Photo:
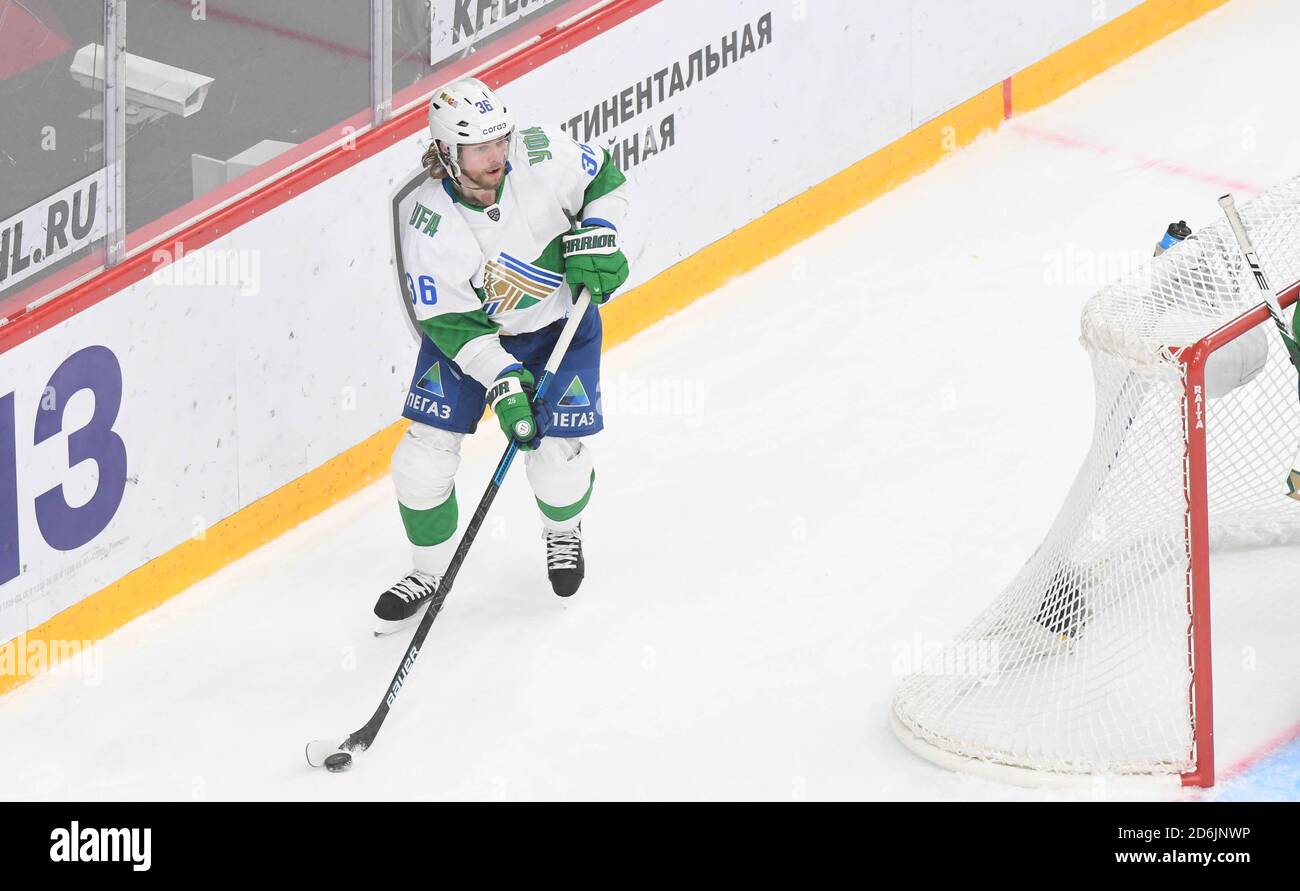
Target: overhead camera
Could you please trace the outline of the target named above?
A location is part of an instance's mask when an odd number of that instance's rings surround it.
[[[126,77],[125,82],[129,115],[131,105],[152,110],[151,119],[167,114],[187,117],[201,110],[213,78],[127,52],[125,56]],[[103,45],[93,43],[80,48],[75,54],[70,69],[71,76],[83,87],[102,92],[105,85],[106,54]]]

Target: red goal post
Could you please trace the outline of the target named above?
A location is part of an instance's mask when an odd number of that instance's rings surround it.
[[[1187,508],[1187,531],[1189,554],[1187,593],[1190,617],[1188,648],[1189,669],[1193,682],[1189,695],[1189,714],[1194,730],[1194,769],[1179,776],[1183,785],[1210,787],[1215,783],[1213,698],[1213,662],[1211,651],[1210,543],[1208,488],[1203,484],[1208,475],[1206,425],[1213,420],[1205,416],[1205,373],[1208,359],[1220,347],[1236,341],[1252,330],[1267,329],[1271,324],[1267,308],[1261,304],[1221,327],[1180,353],[1180,360],[1184,366],[1187,439],[1186,478]],[[1300,281],[1296,281],[1277,296],[1284,311],[1292,307],[1300,296]]]

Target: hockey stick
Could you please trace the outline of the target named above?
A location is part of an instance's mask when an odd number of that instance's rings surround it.
[[[1219,202],[1225,213],[1247,262],[1264,297],[1269,313],[1281,333],[1293,366],[1300,372],[1300,348],[1287,330],[1281,316],[1280,304],[1268,283],[1260,266],[1252,244],[1236,209],[1231,194],[1220,197]],[[1288,497],[1300,500],[1300,472],[1295,469],[1300,463],[1299,453],[1286,480]]]
[[[1282,310],[1275,294],[1271,288],[1258,260],[1257,254],[1236,208],[1233,194],[1226,194],[1217,200],[1223,210],[1233,232],[1243,256],[1253,275],[1267,309],[1284,343],[1293,366],[1300,370],[1300,348],[1291,334],[1282,316]]]
[[[381,702],[368,722],[344,739],[320,739],[309,742],[306,747],[306,759],[312,767],[326,766],[331,771],[343,771],[351,766],[352,752],[364,752],[372,745],[413,666],[421,647],[448,595],[462,563],[476,536],[518,450],[518,443],[512,437],[459,542],[446,571],[422,618]],[[583,289],[568,318],[549,357],[535,391],[534,404],[541,401],[553,379],[590,304],[590,293]]]

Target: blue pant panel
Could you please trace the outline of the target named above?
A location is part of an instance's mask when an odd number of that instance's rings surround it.
[[[598,307],[590,306],[547,392],[546,401],[552,412],[552,421],[546,436],[575,437],[590,435],[604,429],[600,403],[600,358],[602,327]],[[485,388],[440,351],[427,336],[422,336],[415,370],[402,413],[404,417],[439,428],[461,433],[473,433],[485,409]],[[538,379],[565,321],[559,320],[538,331],[500,338],[502,346]]]

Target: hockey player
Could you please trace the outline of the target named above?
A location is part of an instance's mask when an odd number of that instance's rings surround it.
[[[394,452],[392,470],[401,516],[414,553],[414,570],[378,598],[376,634],[408,625],[435,590],[455,549],[458,512],[454,483],[463,437],[473,431],[488,404],[506,436],[518,441],[541,516],[548,576],[555,593],[566,598],[576,591],[585,575],[580,522],[596,477],[587,436],[603,429],[599,392],[601,321],[598,310],[626,280],[629,266],[618,241],[627,203],[625,179],[606,151],[579,144],[556,127],[534,126],[519,131],[501,98],[478,80],[466,77],[435,92],[427,113],[433,141],[422,161],[430,177],[414,191],[399,243],[407,290],[423,337],[403,415],[413,422]],[[540,409],[530,405],[535,383],[581,287],[590,291],[592,301]]]

